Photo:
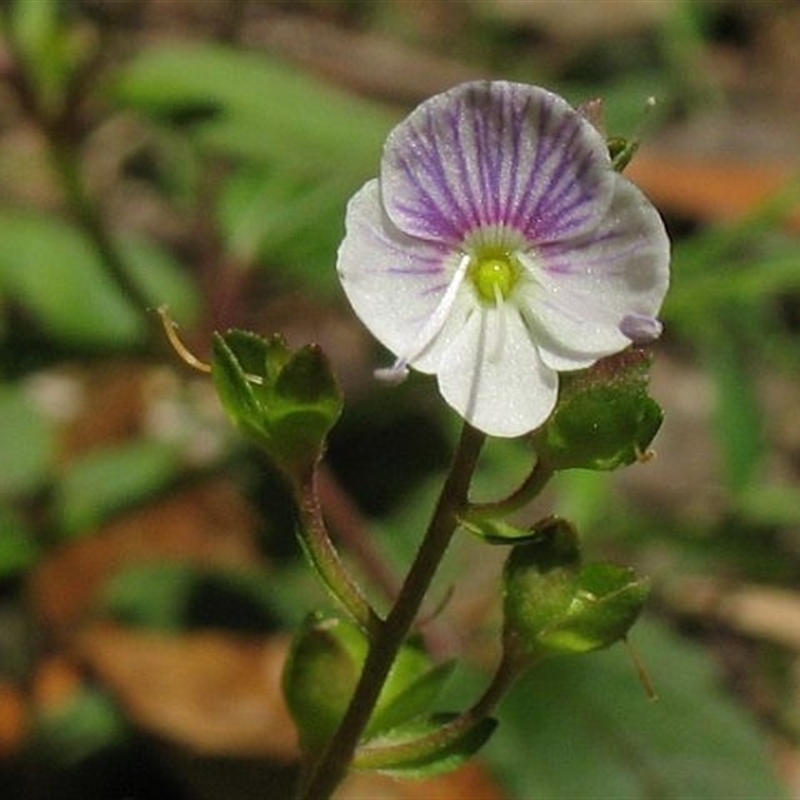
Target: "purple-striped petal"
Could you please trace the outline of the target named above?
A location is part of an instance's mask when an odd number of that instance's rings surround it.
[[[668,287],[669,241],[659,215],[637,188],[619,175],[612,202],[600,225],[584,237],[551,244],[540,248],[525,258],[531,269],[533,280],[523,288],[526,317],[539,341],[544,361],[557,370],[583,368],[596,358],[619,351],[631,342],[629,322],[622,322],[633,317],[655,319]]]
[[[561,98],[540,88],[515,83],[486,81],[463,84],[422,104],[394,129],[387,141],[381,168],[381,185],[386,212],[397,227],[412,236],[459,245],[476,229],[501,226],[520,231],[528,241],[542,243],[578,236],[593,226],[602,217],[610,201],[613,181],[606,145],[594,127]]]
[[[423,331],[447,292],[458,265],[458,255],[440,243],[411,238],[394,227],[383,212],[377,180],[371,180],[348,203],[346,219],[346,235],[339,249],[337,267],[345,292],[356,313],[380,342],[397,356],[405,356],[418,336]],[[421,371],[432,372],[436,370],[442,349],[458,330],[467,312],[457,297],[438,333],[422,351],[414,354],[413,366]]]
[[[494,436],[519,436],[543,424],[557,402],[558,372],[586,368],[600,358],[661,333],[657,315],[668,286],[669,243],[660,217],[641,193],[613,170],[601,135],[562,99],[539,88],[503,82],[477,82],[460,86],[423,104],[389,135],[378,181],[370,181],[353,197],[347,211],[346,234],[339,251],[338,268],[347,296],[362,321],[396,357],[395,365],[381,373],[395,381],[410,367],[436,375],[444,399],[472,425]]]

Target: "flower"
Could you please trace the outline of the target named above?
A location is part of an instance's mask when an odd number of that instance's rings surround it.
[[[346,234],[338,253],[338,272],[351,306],[377,339],[397,356],[394,366],[376,373],[386,379],[403,379],[409,368],[436,375],[443,398],[472,425],[490,435],[514,437],[536,429],[549,417],[557,400],[559,372],[581,369],[636,342],[656,338],[662,329],[657,317],[669,281],[669,241],[658,213],[640,191],[612,168],[605,140],[592,124],[562,98],[538,87],[502,81],[465,82],[422,103],[390,133],[385,144],[379,178],[368,181],[351,199],[346,213]]]

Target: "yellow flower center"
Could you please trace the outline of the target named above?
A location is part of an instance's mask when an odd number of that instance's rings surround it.
[[[470,277],[480,299],[494,305],[499,299],[505,299],[510,294],[517,282],[520,274],[520,266],[512,255],[504,251],[492,250],[478,253],[473,259],[469,272]]]

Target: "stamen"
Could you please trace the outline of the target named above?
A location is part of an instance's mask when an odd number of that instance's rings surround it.
[[[650,316],[635,313],[627,315],[621,320],[619,328],[624,335],[635,343],[645,343],[656,340],[661,335],[663,328],[662,322]]]
[[[398,385],[406,379],[409,373],[409,369],[404,359],[399,359],[390,367],[381,368],[374,370],[374,377],[381,382],[391,385]]]
[[[469,255],[463,254],[450,282],[442,298],[419,332],[415,337],[407,351],[399,356],[391,367],[378,369],[374,374],[377,379],[389,383],[400,383],[407,377],[409,364],[423,353],[432,343],[444,326],[451,312],[459,290],[472,260]]]

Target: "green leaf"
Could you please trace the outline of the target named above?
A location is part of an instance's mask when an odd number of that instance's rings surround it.
[[[97,254],[88,241],[74,228],[50,216],[4,210],[0,214],[0,292],[9,300],[25,307],[48,332],[70,344],[112,347],[130,346],[140,341],[145,333],[141,318],[134,310],[105,271]]]
[[[597,563],[581,566],[576,531],[562,519],[552,518],[540,527],[540,537],[517,546],[511,552],[506,562],[503,575],[504,605],[503,643],[507,656],[523,664],[554,655],[579,654],[606,647],[624,638],[641,612],[649,590],[648,582],[637,577],[632,569],[611,564]]]
[[[283,677],[284,694],[299,731],[304,751],[315,752],[325,744],[336,729],[346,710],[360,676],[370,644],[364,633],[355,625],[343,619],[316,614],[308,616],[296,635]],[[406,644],[400,649],[384,684],[365,735],[374,736],[426,712],[452,672],[452,663],[431,666],[430,658],[416,646]]]
[[[450,772],[466,763],[487,741],[496,729],[498,723],[489,717],[465,726],[457,723],[450,725],[460,718],[453,714],[439,714],[409,722],[371,740],[357,751],[354,761],[355,769],[378,771],[400,779],[422,779]]]
[[[15,46],[24,63],[24,68],[35,88],[38,105],[52,115],[60,110],[69,74],[76,64],[76,50],[74,38],[63,25],[64,4],[59,0],[39,0],[32,2],[25,0],[12,0],[9,32],[13,37]]]
[[[182,325],[189,327],[198,319],[202,302],[198,288],[184,268],[173,258],[171,254],[151,241],[142,238],[129,236],[119,240],[119,247],[127,268],[132,278],[152,302],[154,307],[168,306],[171,314],[174,318],[180,320]]]
[[[181,466],[179,457],[174,447],[165,443],[146,440],[139,440],[121,445],[93,450],[72,465],[55,487],[55,511],[58,524],[66,536],[73,537],[88,533],[102,523],[112,514],[141,501],[161,489],[174,478]]]
[[[348,706],[360,674],[367,651],[367,641],[357,627],[337,618],[325,618],[319,615],[310,615],[295,635],[289,657],[283,673],[283,689],[290,711],[298,729],[302,748],[307,753],[318,752],[336,730]]]
[[[648,701],[622,648],[599,651],[583,659],[557,659],[541,662],[518,683],[499,713],[501,725],[482,755],[505,786],[509,797],[554,800],[566,798],[636,800],[647,797],[677,800],[688,798],[730,798],[736,800],[789,797],[778,780],[769,736],[723,687],[717,662],[699,647],[678,636],[657,621],[645,618],[638,623],[633,638],[637,651],[646,664],[659,698],[656,702]]]
[[[734,495],[741,493],[752,481],[756,475],[764,454],[763,413],[755,390],[756,382],[748,358],[748,349],[743,337],[730,325],[713,336],[707,351],[709,364],[716,383],[717,407],[715,417],[719,445],[723,458],[723,466],[729,488]]]
[[[374,172],[392,116],[369,103],[322,84],[266,56],[213,44],[171,44],[142,51],[120,71],[112,91],[119,102],[149,115],[176,120],[190,120],[190,129],[200,144],[212,150],[249,159],[259,159],[281,164],[299,174],[314,175],[347,172],[365,177]]]
[[[337,175],[330,177],[314,176],[310,178],[296,175],[280,165],[266,169],[249,162],[229,178],[220,197],[217,211],[226,241],[226,249],[235,256],[237,262],[248,265],[259,259],[269,262],[271,266],[287,264],[286,273],[294,279],[303,278],[319,291],[321,286],[327,290],[336,285],[335,270],[325,268],[341,237],[341,223],[342,209],[361,181],[361,177],[353,178]],[[318,249],[325,253],[323,262],[316,256],[309,258]],[[313,230],[313,236],[306,235]]]
[[[542,652],[540,637],[546,630],[567,613],[577,591],[580,560],[577,534],[567,521],[554,519],[552,525],[536,540],[514,547],[506,560],[503,573],[504,615],[504,644],[507,650],[524,653],[527,657],[538,658]]]
[[[603,359],[583,373],[565,378],[556,408],[550,419],[534,436],[534,446],[538,455],[553,469],[583,468],[597,470],[612,470],[642,458],[661,425],[663,414],[659,406],[647,393],[649,359],[643,351],[631,349],[618,355]]]
[[[2,456],[2,468],[0,472],[0,497],[33,491],[40,487],[49,476],[55,453],[55,438],[53,426],[35,407],[23,389],[17,386],[0,386],[0,452]]]

